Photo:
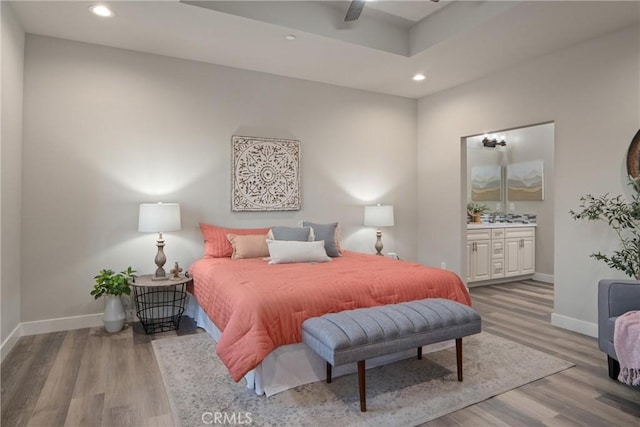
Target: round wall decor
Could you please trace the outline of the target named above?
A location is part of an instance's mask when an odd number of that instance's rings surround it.
[[[640,174],[640,131],[639,129],[633,138],[629,147],[627,155],[627,173],[634,178],[637,178]]]

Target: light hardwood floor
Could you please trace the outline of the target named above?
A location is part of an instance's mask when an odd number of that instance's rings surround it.
[[[151,340],[175,336],[176,331],[147,337],[137,323],[116,334],[107,334],[100,328],[96,328],[23,337],[1,365],[1,426],[172,426],[172,417],[157,363],[150,344]],[[573,362],[576,366],[428,423],[424,426],[534,426],[539,425],[562,426],[640,426],[640,392],[609,379],[607,375],[606,356],[597,349],[597,340],[551,326],[549,318],[553,308],[553,286],[539,282],[524,281],[505,284],[472,288],[471,293],[474,305],[483,316],[483,330],[543,351]],[[200,332],[186,318],[177,334]]]
[[[596,339],[551,326],[550,317],[553,310],[553,285],[531,281],[522,281],[506,284],[478,287],[471,289],[473,305],[482,314],[483,330],[575,363],[574,367],[531,383],[428,423],[427,427],[448,426],[490,426],[608,426],[640,426],[640,389],[633,389],[608,378],[606,354],[599,352]]]

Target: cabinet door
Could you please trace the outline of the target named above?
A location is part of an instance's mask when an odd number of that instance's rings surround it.
[[[505,268],[504,266],[505,277],[517,276],[521,274],[520,250],[521,240],[523,239],[517,238],[510,238],[505,240]]]
[[[520,249],[521,254],[521,274],[531,274],[535,273],[535,242],[534,238],[530,237],[528,238],[524,238]]]
[[[474,266],[475,268],[473,280],[477,280],[477,281],[490,279],[491,273],[491,240],[482,240],[480,241],[476,241],[476,248],[474,258],[475,258],[475,262]]]

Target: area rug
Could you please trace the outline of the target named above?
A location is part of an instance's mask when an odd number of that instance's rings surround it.
[[[335,378],[330,385],[323,381],[297,387],[269,397],[258,396],[242,382],[234,383],[225,367],[215,354],[215,342],[205,333],[152,341],[177,426],[190,427],[212,424],[241,424],[257,426],[333,426],[338,424],[353,426],[414,426],[434,419],[573,366],[573,364],[553,356],[488,333],[484,332],[464,339],[464,382],[457,382],[455,348],[425,354],[422,360],[410,359],[367,370],[367,412],[360,413],[357,376],[353,374]]]

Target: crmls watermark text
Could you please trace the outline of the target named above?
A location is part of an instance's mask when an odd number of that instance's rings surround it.
[[[201,417],[203,424],[208,425],[248,425],[252,424],[252,414],[249,412],[204,412]]]

